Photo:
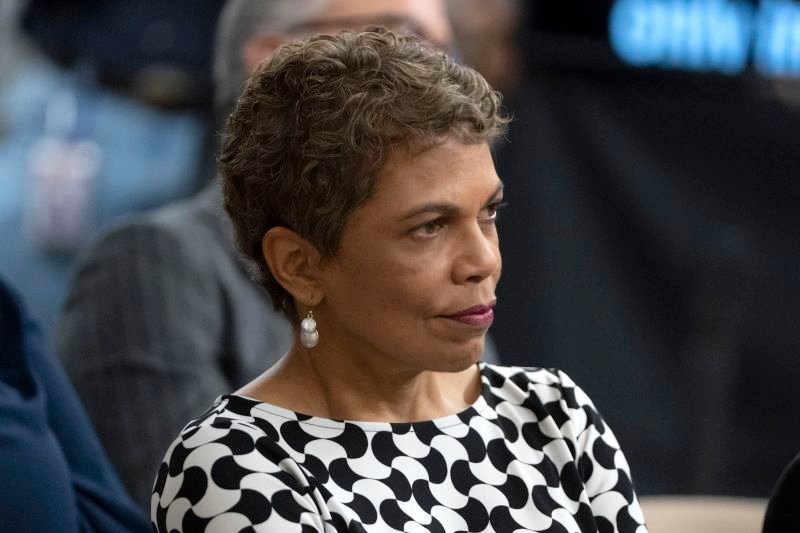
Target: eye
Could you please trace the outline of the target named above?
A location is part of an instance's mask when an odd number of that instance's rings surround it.
[[[486,206],[484,210],[484,214],[478,217],[481,222],[493,223],[497,219],[498,211],[507,205],[507,204],[499,200]]]
[[[421,238],[430,238],[438,235],[447,228],[442,219],[435,219],[416,227],[412,232],[413,236]]]

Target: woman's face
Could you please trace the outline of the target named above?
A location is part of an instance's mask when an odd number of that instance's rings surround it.
[[[343,231],[341,245],[335,257],[324,262],[321,268],[325,298],[315,310],[320,336],[320,348],[333,350],[357,363],[402,371],[460,371],[480,360],[486,332],[492,320],[496,285],[502,268],[495,222],[496,211],[502,199],[502,184],[496,173],[487,144],[466,145],[456,141],[449,141],[416,156],[403,151],[393,154],[378,176],[374,195],[351,215]]]

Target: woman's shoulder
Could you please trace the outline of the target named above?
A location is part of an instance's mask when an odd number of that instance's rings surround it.
[[[303,515],[308,515],[308,520],[320,522],[315,502],[311,497],[312,485],[307,473],[280,443],[279,431],[269,416],[262,416],[257,401],[238,396],[223,396],[202,416],[187,424],[168,450],[154,482],[151,504],[151,518],[155,531],[202,531],[223,524],[222,529],[242,530],[257,524],[266,524],[269,531],[296,531]],[[296,514],[297,520],[288,519]]]
[[[279,430],[269,417],[259,416],[257,401],[234,395],[220,397],[205,413],[190,422],[184,427],[168,449],[160,468],[156,483],[156,488],[170,477],[174,477],[192,467],[209,471],[219,462],[247,455],[253,460],[258,457],[259,467],[268,472],[289,455],[279,444]]]
[[[485,363],[481,365],[481,374],[493,391],[516,390],[526,393],[550,391],[546,396],[552,396],[555,391],[573,398],[578,392],[580,396],[586,396],[570,377],[563,371],[552,368],[529,367],[497,365]]]
[[[604,422],[588,395],[563,371],[552,368],[526,367],[483,364],[481,370],[484,382],[487,386],[487,392],[494,404],[506,403],[516,407],[534,411],[539,419],[549,416],[553,418],[560,427],[567,421],[571,421],[582,427],[578,431],[590,425],[595,426],[599,431],[604,431]]]

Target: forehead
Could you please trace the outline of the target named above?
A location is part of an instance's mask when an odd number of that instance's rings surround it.
[[[388,19],[406,19],[418,28],[422,36],[440,45],[445,45],[450,43],[452,39],[450,23],[447,17],[444,0],[330,0],[323,12],[323,17],[333,19],[350,19],[361,21],[365,24],[380,24]]]
[[[494,191],[500,182],[495,170],[488,144],[465,144],[455,141],[447,141],[421,153],[399,150],[392,153],[378,174],[375,186],[375,198],[381,201],[386,201],[399,206],[405,199],[413,202],[430,200],[443,201],[479,194],[481,203],[487,200],[484,196]]]

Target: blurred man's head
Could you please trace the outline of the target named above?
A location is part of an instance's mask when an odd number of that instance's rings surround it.
[[[447,0],[446,2],[456,41],[462,60],[481,73],[494,88],[505,93],[514,89],[520,77],[521,53],[518,43],[518,35],[525,17],[525,5],[522,0]]]
[[[358,29],[372,25],[381,25],[399,31],[413,32],[443,48],[449,48],[452,40],[451,28],[446,13],[444,0],[229,0],[220,17],[214,61],[214,73],[217,107],[226,111],[236,99],[244,82],[257,64],[271,55],[278,46],[294,38],[300,38],[319,33],[334,33],[343,29]]]

